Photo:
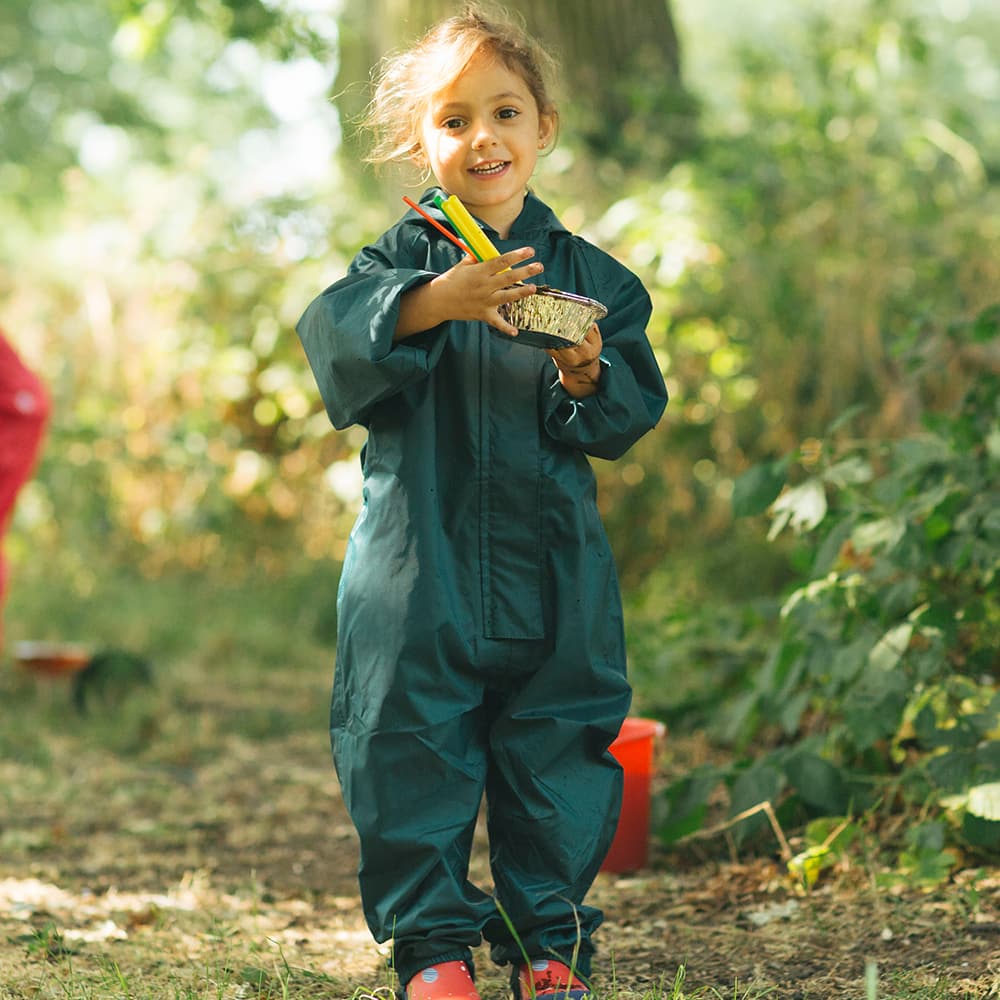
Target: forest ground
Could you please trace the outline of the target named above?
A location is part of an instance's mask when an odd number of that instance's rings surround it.
[[[0,1000],[102,1000],[106,998],[312,998],[316,1000],[390,996],[386,952],[369,938],[356,893],[357,843],[341,801],[323,732],[326,692],[324,679],[254,673],[206,684],[204,672],[178,680],[168,712],[163,691],[136,694],[131,708],[102,707],[83,716],[72,709],[65,681],[35,680],[7,663],[0,670],[3,731],[0,735]],[[930,892],[875,889],[872,873],[857,868],[825,873],[809,895],[791,882],[776,857],[734,857],[723,844],[706,842],[669,852],[653,846],[648,866],[634,875],[600,874],[591,899],[606,910],[594,983],[602,1000],[672,997],[773,997],[824,1000],[866,998],[866,967],[876,964],[879,1000],[1000,997],[1000,874],[983,868],[962,870],[946,887]],[[483,1000],[507,997],[506,979],[482,950],[477,956]],[[473,876],[488,886],[485,841],[479,834]],[[662,766],[684,749],[667,739]]]

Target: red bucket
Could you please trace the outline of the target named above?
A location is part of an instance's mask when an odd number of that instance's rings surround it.
[[[622,766],[624,771],[624,787],[621,813],[614,839],[600,870],[615,873],[631,872],[644,867],[647,861],[650,823],[651,781],[654,772],[653,761],[655,741],[663,737],[666,730],[662,722],[640,718],[626,718],[617,737],[610,747],[610,751]]]

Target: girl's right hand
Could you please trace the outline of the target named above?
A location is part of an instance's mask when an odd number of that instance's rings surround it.
[[[518,283],[522,278],[542,273],[543,265],[537,262],[525,264],[534,254],[534,249],[526,247],[511,251],[486,261],[474,261],[467,257],[446,272],[403,294],[400,303],[400,311],[395,334],[397,340],[431,328],[447,320],[483,321],[509,336],[517,336],[518,330],[500,317],[498,306],[535,294],[536,286],[529,283]],[[509,269],[517,267],[516,275]]]

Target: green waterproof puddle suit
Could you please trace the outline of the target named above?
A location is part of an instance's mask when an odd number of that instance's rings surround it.
[[[395,969],[402,983],[428,964],[462,958],[485,937],[500,964],[523,960],[492,899],[467,878],[474,829],[484,793],[495,892],[530,957],[560,955],[569,963],[579,938],[578,970],[587,975],[600,911],[582,904],[613,838],[621,800],[621,771],[608,750],[630,705],[620,598],[613,558],[600,520],[588,455],[614,460],[657,423],[666,403],[665,385],[645,334],[651,302],[637,278],[609,256],[570,232],[530,193],[507,241],[486,229],[501,252],[530,245],[545,266],[544,283],[604,302],[602,374],[597,394],[577,401],[560,387],[557,370],[544,351],[517,344],[481,323],[454,321],[393,344],[400,295],[458,263],[462,253],[413,211],[354,259],[348,274],[311,303],[297,327],[330,417],[337,429],[358,423],[369,430],[363,455],[364,503],[348,544],[338,598],[338,645],[331,718],[332,746],[344,799],[361,839],[360,889],[368,923],[377,941],[393,940]],[[433,189],[421,199],[425,210],[445,222],[432,203]]]

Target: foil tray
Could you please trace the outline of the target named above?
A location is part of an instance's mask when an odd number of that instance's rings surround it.
[[[518,337],[507,337],[498,331],[499,335],[515,343],[545,349],[559,349],[577,345],[584,339],[592,324],[608,315],[608,309],[597,300],[555,289],[545,285],[538,285],[536,294],[499,306],[500,315],[519,330]]]

